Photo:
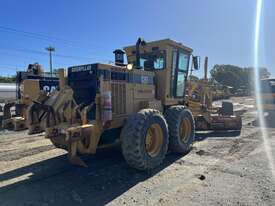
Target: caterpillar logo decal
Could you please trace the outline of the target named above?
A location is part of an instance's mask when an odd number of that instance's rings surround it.
[[[55,86],[48,86],[46,85],[41,89],[47,92],[52,92],[56,90],[58,88]]]
[[[58,81],[56,80],[40,80],[40,89],[45,91],[48,92],[52,92],[56,90],[57,90],[58,86]]]

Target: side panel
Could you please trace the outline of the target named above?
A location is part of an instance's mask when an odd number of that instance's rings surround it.
[[[140,99],[153,99],[155,96],[155,86],[153,85],[149,85],[135,84],[134,87],[134,99],[138,101]]]
[[[21,100],[23,104],[29,105],[32,101],[33,100],[37,98],[40,92],[40,89],[39,80],[30,80],[26,79],[28,80],[24,80],[20,90],[21,92]]]
[[[29,105],[29,104],[39,96],[40,91],[44,90],[44,91],[48,92],[52,92],[57,89],[58,85],[58,80],[54,79],[50,80],[52,79],[27,79],[25,80],[24,80],[20,87],[20,93],[21,103]]]
[[[112,107],[113,115],[125,115],[126,113],[126,103],[125,105],[126,100],[126,96],[129,96],[127,95],[126,94],[126,83],[117,82],[113,82],[111,83],[112,101]]]
[[[75,101],[79,104],[83,103],[87,105],[92,103],[95,99],[97,94],[99,95],[103,92],[107,91],[111,91],[112,99],[111,98],[112,110],[112,120],[122,123],[124,118],[133,113],[138,112],[141,108],[141,102],[154,100],[155,96],[154,73],[149,71],[135,70],[129,71],[124,67],[105,64],[92,64],[90,65],[86,65],[71,67],[68,70],[68,84],[73,89]],[[95,120],[96,107],[95,105],[88,114],[88,120]],[[99,107],[99,113],[102,108]]]
[[[77,103],[78,104],[82,103],[87,104],[89,104],[94,101],[96,95],[97,87],[97,65],[95,64],[93,65],[87,65],[72,67],[68,68],[68,85],[73,89],[74,93],[74,98]]]
[[[126,78],[125,81],[117,81],[113,80],[111,81],[112,95],[112,107],[113,115],[114,119],[118,118],[125,117],[130,114],[138,112],[142,108],[140,103],[146,100],[149,101],[155,99],[155,87],[150,79],[152,75],[147,75],[145,71],[143,76],[141,71],[138,73],[132,73],[128,74],[129,78]]]
[[[88,65],[85,65],[72,67],[68,68],[68,85],[73,89],[74,93],[74,100],[75,100],[77,104],[81,104],[88,105],[95,101],[96,94],[97,88],[97,64],[92,64]],[[88,113],[87,115],[89,120],[94,120],[96,116],[96,106],[94,105]]]

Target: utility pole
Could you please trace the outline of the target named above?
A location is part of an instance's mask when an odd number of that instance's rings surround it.
[[[53,76],[52,65],[52,52],[55,52],[55,48],[50,46],[45,49],[49,52],[50,69],[51,77]]]

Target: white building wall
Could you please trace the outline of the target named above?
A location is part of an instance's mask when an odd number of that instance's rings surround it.
[[[13,100],[17,99],[16,98],[16,84],[10,83],[0,83],[0,101],[3,102]]]

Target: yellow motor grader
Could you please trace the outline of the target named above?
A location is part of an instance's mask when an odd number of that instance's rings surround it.
[[[33,100],[39,96],[40,90],[44,90],[48,92],[52,91],[56,89],[58,85],[58,77],[53,77],[49,74],[44,72],[42,68],[37,62],[33,64],[29,64],[27,71],[21,71],[17,72],[16,79],[16,101],[6,103],[3,108],[3,115],[2,120],[3,118],[2,125],[3,129],[8,129],[17,131],[27,129],[26,123],[26,119],[27,115],[26,116],[28,106],[32,103]]]
[[[146,170],[154,168],[161,164],[168,150],[176,153],[185,154],[191,149],[195,136],[195,124],[194,117],[188,105],[192,105],[187,96],[187,81],[190,64],[199,69],[198,57],[192,56],[192,49],[180,43],[169,39],[147,42],[139,38],[135,45],[115,50],[115,65],[98,63],[69,67],[66,73],[64,69],[59,70],[59,90],[49,94],[43,93],[33,102],[28,111],[28,125],[30,134],[40,132],[41,128],[45,129],[45,137],[50,139],[55,146],[67,150],[69,160],[74,164],[87,166],[77,155],[96,153],[97,149],[120,143],[124,158],[130,166],[140,170]],[[232,123],[230,128],[227,124],[225,129],[240,129],[239,122],[233,124],[236,117],[230,115]],[[126,52],[128,64],[124,64],[124,56]],[[211,118],[209,112],[207,118]],[[220,114],[220,119],[224,118]]]
[[[190,80],[187,81],[187,100],[188,98],[187,104],[193,115],[195,120],[196,130],[201,130],[199,131],[206,130],[241,130],[242,126],[242,120],[240,116],[234,116],[233,104],[229,101],[222,101],[222,107],[213,107],[213,92],[214,88],[210,84],[208,80],[208,58],[206,56],[204,66],[204,78],[195,82]]]

